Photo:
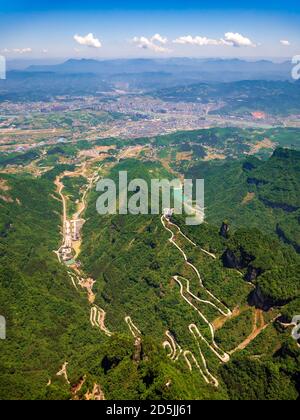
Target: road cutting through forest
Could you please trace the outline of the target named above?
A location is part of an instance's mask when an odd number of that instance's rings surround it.
[[[229,356],[229,355],[222,351],[216,343],[215,340],[215,333],[213,325],[212,325],[202,313],[193,303],[189,301],[184,294],[184,290],[183,286],[178,277],[179,276],[173,276],[174,280],[179,284],[180,288],[180,293],[182,297],[193,309],[197,311],[197,312],[201,318],[207,325],[209,327],[212,341],[212,347],[209,343],[200,333],[198,330],[198,335],[206,344],[217,357],[224,363],[228,362],[230,357]]]
[[[197,247],[197,245],[181,231],[180,227],[178,226],[163,215],[161,218],[161,222],[165,230],[171,234],[169,242],[176,247],[183,256],[186,263],[196,274],[201,286],[213,300],[223,307],[225,311],[211,301],[201,299],[190,291],[190,280],[178,275],[173,277],[179,286],[181,296],[199,315],[209,328],[212,342],[212,344],[202,335],[196,324],[190,324],[188,328],[196,342],[204,368],[204,372],[200,367],[198,362],[193,353],[188,350],[183,351],[183,356],[187,364],[190,371],[192,371],[192,364],[188,356],[189,355],[206,382],[218,387],[219,383],[217,379],[209,372],[206,360],[201,349],[201,342],[204,342],[206,345],[222,363],[226,363],[230,361],[230,356],[236,352],[243,350],[263,331],[278,318],[278,315],[268,323],[264,322],[262,311],[256,310],[255,315],[252,333],[241,344],[231,351],[227,353],[222,350],[215,342],[215,327],[192,301],[193,299],[201,304],[209,305],[215,309],[222,315],[223,323],[228,319],[239,314],[238,309],[233,312],[209,291],[204,286],[199,271],[194,265],[190,263],[185,252],[176,242],[176,236],[172,230],[167,225],[167,224],[177,229],[178,233],[188,241],[192,246]],[[173,336],[169,333],[167,335],[170,340],[163,343],[163,347],[170,350],[168,356],[173,361],[176,354],[176,346],[180,346],[174,340]],[[213,258],[216,259],[215,255],[199,247],[200,251]],[[257,325],[259,320],[261,325]],[[183,281],[185,282],[185,288],[184,286]]]
[[[192,352],[188,350],[183,353],[183,356],[187,364],[190,371],[191,373],[193,370],[192,364],[194,364],[199,371],[201,375],[204,379],[207,384],[211,384],[216,387],[220,386],[219,385],[219,383],[217,379],[215,378],[207,371],[209,374],[208,376],[212,379],[211,382],[208,378],[204,373],[199,364],[197,360]],[[192,360],[192,362],[190,361],[188,357],[189,356],[190,356]]]
[[[197,326],[194,324],[189,325],[189,330],[197,344],[197,345],[206,375],[200,367],[194,355],[189,351],[184,352],[184,357],[190,370],[192,369],[192,365],[187,357],[187,354],[191,355],[194,363],[204,378],[206,382],[218,387],[219,383],[217,379],[209,372],[206,360],[202,352],[200,342],[203,341],[206,345],[222,363],[226,363],[230,360],[230,356],[217,345],[215,341],[215,332],[214,327],[200,310],[185,296],[185,291],[189,297],[203,304],[209,305],[217,310],[221,314],[226,317],[230,317],[232,314],[231,310],[227,307],[209,291],[204,286],[198,269],[188,261],[188,257],[184,251],[176,242],[176,236],[172,230],[168,228],[167,223],[177,228],[178,232],[195,247],[198,246],[185,235],[184,235],[179,227],[162,216],[161,218],[161,222],[165,230],[171,234],[171,238],[169,240],[179,251],[183,256],[186,263],[196,274],[201,287],[206,291],[211,298],[225,309],[225,311],[218,306],[213,302],[200,299],[190,291],[190,281],[180,276],[173,276],[173,279],[177,282],[180,287],[180,293],[182,298],[194,309],[209,328],[212,342],[212,345],[208,341],[200,332]],[[164,346],[174,350],[174,344],[171,339],[171,346],[167,346],[166,342],[164,342]],[[186,283],[186,287],[185,289],[180,279],[183,279]],[[173,352],[168,355],[174,358],[174,354]],[[215,255],[208,253],[212,257],[216,259]]]
[[[197,296],[193,294],[190,290],[190,281],[187,279],[181,276],[174,276],[173,279],[182,287],[183,287],[181,282],[180,282],[179,278],[183,279],[186,283],[186,291],[190,297],[191,297],[201,303],[203,303],[211,306],[215,309],[222,315],[226,317],[231,316],[227,313],[224,313],[224,311],[210,301],[201,299]]]
[[[222,363],[227,363],[230,359],[230,355],[236,351],[244,349],[259,333],[265,329],[268,325],[264,325],[254,331],[250,337],[228,354],[221,349],[215,341],[215,330],[214,326],[201,311],[194,303],[197,302],[202,305],[207,305],[219,312],[225,318],[230,318],[232,314],[231,310],[208,290],[204,285],[199,270],[190,262],[186,253],[176,242],[176,235],[169,227],[175,228],[181,236],[193,246],[211,258],[216,260],[217,256],[197,246],[188,236],[183,233],[179,226],[162,216],[161,222],[165,230],[171,234],[169,241],[172,245],[176,247],[183,257],[187,266],[195,273],[201,288],[206,292],[209,297],[207,300],[201,299],[190,291],[190,280],[181,276],[174,276],[173,278],[180,288],[180,294],[184,301],[196,311],[202,320],[209,328],[211,339],[209,340],[202,335],[196,324],[190,324],[188,328],[194,339],[197,345],[203,367],[201,368],[194,354],[189,350],[184,351],[176,341],[170,331],[166,331],[166,335],[168,340],[163,343],[164,348],[169,349],[168,357],[173,361],[177,361],[182,354],[190,371],[193,371],[193,365],[197,368],[206,382],[216,387],[220,384],[218,381],[211,373],[208,368],[207,362],[201,349],[202,341]],[[69,267],[74,271],[69,271],[68,274],[75,289],[78,291],[78,287],[84,288],[88,291],[89,303],[91,304],[90,317],[90,322],[93,327],[97,328],[110,338],[113,334],[105,325],[106,312],[94,304],[95,296],[92,290],[94,284],[94,280],[85,278],[79,266],[74,263],[74,267]],[[63,177],[72,175],[64,173],[61,177],[57,177],[55,181],[57,192],[61,198],[63,206],[63,243],[66,244],[67,200],[63,193],[64,185],[62,181]],[[77,211],[73,215],[72,220],[81,220],[85,222],[81,217],[87,206],[87,195],[98,178],[94,173],[93,177],[88,178],[88,184],[77,207]],[[140,339],[142,334],[129,316],[125,316],[125,321],[131,333],[135,339]],[[59,251],[55,251],[61,263]]]
[[[93,287],[95,283],[93,279],[85,277],[81,269],[75,262],[80,250],[81,238],[77,241],[79,244],[74,260],[74,264],[69,268],[74,271],[68,271],[68,275],[74,288],[79,291],[78,286],[87,291],[89,303],[92,305],[90,313],[90,322],[92,326],[98,328],[106,335],[110,337],[113,335],[105,325],[106,312],[94,304],[95,299],[96,297],[93,291]],[[63,247],[68,242],[67,237],[66,225],[68,220],[67,213],[67,200],[63,192],[64,186],[62,179],[66,176],[77,176],[81,175],[86,177],[88,181],[88,184],[77,207],[77,211],[73,214],[72,219],[73,221],[77,221],[81,220],[83,225],[86,221],[80,218],[87,206],[87,196],[93,185],[99,179],[99,175],[96,173],[89,177],[84,173],[88,170],[85,163],[77,172],[72,173],[68,172],[64,172],[61,176],[56,178],[54,182],[57,188],[57,193],[60,195],[63,206]],[[55,251],[60,263],[63,263],[60,256],[60,250]]]
[[[163,346],[165,349],[168,348],[170,349],[170,353],[168,355],[169,358],[174,361],[177,361],[183,352],[182,348],[181,347],[177,342],[173,335],[172,335],[170,331],[166,330],[165,335],[169,339],[163,342]]]
[[[96,305],[91,308],[90,319],[91,325],[94,327],[98,327],[105,334],[110,337],[112,336],[112,333],[106,328],[105,324],[106,312],[101,308],[100,308]]]
[[[200,247],[184,234],[179,226],[175,224],[170,221],[168,221],[170,225],[175,227],[182,236],[190,243],[195,247],[199,248],[201,252],[202,252],[211,257],[214,259],[216,259],[216,255],[212,253],[211,253],[204,249]]]
[[[68,271],[68,274],[71,280],[73,287],[78,291],[78,286],[87,290],[89,303],[92,305],[90,312],[90,322],[93,327],[98,328],[107,336],[111,337],[113,334],[105,325],[106,312],[101,308],[94,304],[95,296],[92,290],[95,282],[93,279],[85,278],[80,268],[76,264],[72,267],[69,267],[74,271]],[[55,183],[57,191],[61,198],[63,206],[63,247],[66,243],[66,230],[65,228],[67,220],[67,200],[63,193],[64,185],[62,181],[64,176],[85,176],[86,169],[87,169],[85,164],[77,173],[77,171],[73,173],[67,172],[63,173],[61,176],[56,178]],[[88,178],[89,183],[83,194],[80,202],[78,205],[76,213],[72,216],[72,220],[77,220],[81,219],[84,224],[85,220],[80,218],[87,206],[87,195],[93,185],[99,178],[98,174],[94,174],[92,177]],[[137,339],[141,337],[141,332],[132,321],[131,317],[127,316],[126,315],[125,320],[133,336]],[[55,252],[61,264],[62,263],[59,252],[59,250]],[[75,259],[76,260],[79,253],[77,249]]]
[[[125,318],[125,322],[126,322],[130,330],[130,331],[134,338],[140,338],[142,334],[141,332],[136,326],[133,322],[131,318],[132,317],[126,316]]]
[[[170,352],[168,356],[173,362],[177,362],[182,354],[190,372],[193,373],[193,364],[194,364],[207,384],[210,384],[218,388],[219,384],[217,379],[209,372],[206,361],[201,350],[199,343],[197,343],[200,356],[204,367],[205,373],[201,368],[194,354],[189,350],[183,350],[174,337],[168,330],[164,333],[167,336],[168,340],[164,341],[163,344],[164,349],[169,348]],[[189,358],[189,356],[192,360],[192,363]]]
[[[70,385],[69,378],[68,380],[67,370],[68,362],[65,362],[62,366],[61,370],[56,373],[56,376],[61,376],[65,378],[66,382]],[[51,385],[51,380],[50,383]]]
[[[169,220],[166,219],[164,215],[161,218],[161,222],[166,231],[167,231],[171,234],[171,238],[169,240],[179,251],[183,256],[185,260],[187,265],[195,272],[198,279],[200,283],[200,286],[207,292],[209,296],[225,309],[225,312],[223,311],[219,308],[219,312],[220,312],[226,316],[231,316],[232,314],[231,310],[227,307],[207,289],[204,287],[202,279],[200,274],[197,268],[191,263],[190,263],[186,254],[182,248],[176,243],[175,238],[176,236],[172,230],[167,227],[166,223],[169,223]],[[176,225],[174,223],[170,223],[178,229],[179,233],[187,239],[195,246],[197,246],[191,240],[187,238],[187,236],[182,233],[180,228]],[[214,255],[209,253],[211,255],[210,256]]]
[[[229,352],[230,355],[234,354],[235,352],[243,350],[250,345],[252,341],[266,329],[270,325],[274,323],[281,315],[281,314],[275,316],[270,322],[266,323],[265,322],[263,316],[262,310],[256,309],[255,311],[253,324],[253,328],[251,334],[241,343],[234,349]],[[260,325],[258,325],[258,322],[260,322]]]

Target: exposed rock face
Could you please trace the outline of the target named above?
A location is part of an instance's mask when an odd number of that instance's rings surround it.
[[[279,238],[284,242],[288,244],[293,246],[297,253],[300,253],[300,245],[296,242],[289,239],[286,235],[284,231],[280,226],[278,223],[276,227],[276,232]],[[300,224],[300,220],[298,220],[299,225]]]
[[[233,251],[229,250],[226,250],[223,255],[222,258],[223,263],[226,268],[238,268],[239,262]]]
[[[258,277],[263,273],[263,270],[259,268],[254,267],[251,265],[249,265],[247,271],[246,275],[245,276],[245,280],[249,282],[254,282],[257,278]]]
[[[244,269],[248,267],[248,266],[255,258],[247,253],[243,248],[239,248],[239,255],[233,251],[229,249],[226,250],[223,255],[222,258],[223,263],[226,268]]]
[[[12,223],[8,222],[4,225],[2,232],[1,230],[0,232],[0,236],[1,238],[5,238],[7,237],[9,232],[12,228]]]
[[[262,180],[255,178],[248,178],[247,181],[248,184],[252,185],[261,186],[259,185],[264,185],[268,184],[268,182],[264,180]]]
[[[256,308],[261,309],[264,311],[267,311],[271,309],[273,305],[273,302],[267,298],[264,297],[258,285],[255,290],[249,295],[248,301],[251,306],[255,306]]]
[[[247,269],[247,271],[244,277],[246,281],[256,284],[256,288],[249,296],[248,301],[250,305],[255,307],[264,311],[268,311],[274,307],[280,307],[285,305],[290,302],[286,300],[279,300],[266,295],[263,292],[256,280],[264,273],[263,269],[259,267],[255,267],[254,260],[256,259],[248,253],[242,248],[235,250],[227,249],[224,253],[222,257],[223,263],[225,267],[230,268],[242,270]]]
[[[295,150],[291,150],[286,148],[277,148],[274,152],[272,157],[275,157],[283,159],[293,159],[297,160],[300,159],[300,152]]]
[[[289,303],[289,301],[281,301],[273,299],[264,295],[258,284],[256,288],[252,293],[251,293],[248,299],[248,303],[252,306],[254,306],[259,309],[261,309],[266,312],[270,310],[271,308],[276,307],[280,307],[285,305]]]
[[[103,359],[101,363],[101,367],[103,368],[105,374],[106,374],[112,369],[118,366],[121,360],[115,357],[110,357],[106,355]]]
[[[228,239],[229,233],[229,229],[230,231],[229,225],[225,222],[223,222],[220,230],[220,236],[221,236],[226,239]]]
[[[286,315],[281,315],[277,320],[277,325],[278,323],[285,324],[290,324],[292,321],[292,317],[290,317]]]
[[[279,203],[273,202],[269,200],[264,198],[260,198],[260,199],[265,205],[274,209],[281,209],[286,212],[288,213],[292,213],[298,211],[299,209],[299,207],[294,206],[284,203]]]
[[[136,338],[134,346],[135,350],[134,349],[133,360],[134,362],[138,363],[142,360],[143,356],[143,351],[141,338],[137,337],[139,338]]]
[[[247,171],[251,171],[251,170],[255,169],[255,167],[253,163],[248,161],[246,161],[243,165],[243,169]]]
[[[254,284],[257,279],[263,272],[262,268],[258,268],[251,264],[256,258],[247,253],[242,247],[237,251],[233,251],[229,249],[226,250],[222,257],[224,266],[228,268],[243,269],[248,268],[245,276],[245,280]],[[258,285],[257,285],[255,290],[250,294],[248,300],[250,305],[254,306],[259,309],[262,309],[263,311],[267,311],[274,306],[276,306],[276,302],[269,298],[266,298],[261,291]]]

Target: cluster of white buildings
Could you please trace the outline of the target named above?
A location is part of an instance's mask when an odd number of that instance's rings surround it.
[[[166,219],[171,219],[174,214],[174,209],[168,208],[167,208],[163,210],[163,214]]]
[[[67,262],[72,260],[74,256],[73,249],[73,242],[76,242],[80,240],[80,232],[82,227],[84,223],[84,220],[80,219],[76,220],[66,220],[64,226],[64,243],[62,247],[61,247],[59,251],[60,257],[62,261]]]

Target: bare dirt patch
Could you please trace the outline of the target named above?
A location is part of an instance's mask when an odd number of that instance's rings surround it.
[[[204,159],[205,161],[216,160],[224,160],[226,159],[226,155],[221,152],[221,151],[214,149],[210,147],[205,147],[206,153],[206,155]]]
[[[0,178],[0,191],[2,192],[6,192],[11,190],[11,188],[8,184],[6,180]]]
[[[240,307],[236,307],[233,311],[231,316],[230,317],[222,316],[219,317],[212,322],[212,324],[215,330],[216,331],[222,328],[227,321],[230,320],[234,319],[241,315],[241,313],[245,311],[247,309],[245,308],[241,309]]]
[[[82,278],[79,282],[79,284],[82,288],[87,290],[88,294],[88,299],[90,304],[93,304],[95,300],[96,297],[92,290],[95,283],[95,282],[92,278],[88,278],[86,279]],[[73,268],[75,268],[74,266]]]
[[[11,189],[11,188],[8,184],[6,180],[0,178],[0,199],[8,203],[12,203],[15,201],[7,194]]]
[[[242,202],[243,205],[246,205],[252,201],[255,197],[255,193],[252,193],[248,192],[246,196],[244,198]]]
[[[176,160],[178,161],[182,161],[191,160],[193,155],[193,153],[191,152],[178,152],[176,156]]]
[[[86,376],[82,377],[79,382],[72,387],[73,400],[77,400],[79,399],[77,395],[81,390],[86,381]]]
[[[253,328],[252,332],[247,339],[243,341],[240,345],[230,352],[228,353],[231,355],[238,351],[244,350],[244,349],[248,347],[251,342],[255,340],[256,337],[260,334],[270,325],[275,322],[275,320],[279,317],[277,316],[268,323],[265,322],[263,310],[256,309],[254,310],[253,319]]]
[[[81,150],[79,153],[79,157],[87,157],[96,158],[103,154],[106,155],[109,150],[112,150],[116,148],[116,146],[98,146],[88,150]]]
[[[14,201],[11,197],[2,195],[0,195],[0,199],[6,202],[7,203],[13,203]]]
[[[276,143],[272,142],[269,138],[265,138],[265,139],[259,142],[254,145],[250,145],[251,147],[251,151],[250,149],[249,155],[253,155],[259,152],[260,150],[265,149],[275,149],[276,145]]]
[[[145,146],[134,146],[126,148],[126,150],[122,151],[119,156],[120,159],[126,159],[131,158],[138,157],[143,150],[145,150]]]
[[[98,401],[105,400],[105,396],[100,386],[101,385],[99,385],[95,383],[94,386],[94,387],[91,393],[88,391],[85,395],[85,399],[89,401],[90,400]]]

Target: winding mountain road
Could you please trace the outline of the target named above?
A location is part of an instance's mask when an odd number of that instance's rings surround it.
[[[184,250],[177,244],[175,240],[176,236],[172,230],[167,227],[166,223],[169,222],[164,216],[161,217],[161,222],[166,231],[168,231],[171,235],[171,239],[170,237],[169,242],[173,244],[179,251],[183,256],[185,260],[187,265],[195,272],[198,279],[200,283],[200,285],[208,294],[208,295],[220,305],[224,307],[226,312],[224,313],[222,310],[218,309],[223,315],[227,316],[231,316],[232,314],[231,310],[227,307],[217,298],[207,289],[204,287],[202,279],[200,274],[198,270],[193,264],[188,261],[188,258]],[[173,223],[169,223],[171,224],[177,228],[180,233],[194,245],[197,246],[193,242],[189,240],[186,235],[182,234],[181,230],[178,226]]]
[[[189,355],[191,357],[193,362],[207,383],[209,383],[216,387],[219,387],[219,382],[210,372],[205,358],[201,349],[201,342],[203,342],[222,363],[227,363],[230,359],[230,355],[225,352],[219,347],[215,341],[215,331],[214,327],[202,312],[193,304],[192,299],[202,304],[208,305],[214,308],[222,315],[229,318],[233,312],[208,290],[204,286],[199,271],[193,264],[188,261],[188,258],[185,252],[176,242],[176,236],[172,230],[166,225],[168,224],[176,228],[179,233],[190,243],[195,247],[198,246],[186,236],[177,225],[171,222],[163,216],[161,218],[161,222],[165,230],[171,234],[169,242],[176,247],[183,256],[186,263],[194,272],[199,280],[200,286],[204,289],[214,302],[201,299],[190,291],[190,281],[184,277],[178,276],[173,276],[173,279],[176,281],[180,288],[180,293],[185,302],[195,310],[208,327],[211,335],[211,343],[203,336],[196,325],[197,324],[189,324],[189,330],[197,344],[198,349],[204,368],[204,372],[200,367],[198,362],[193,353],[188,350],[182,353],[190,371],[192,371],[192,364],[188,357]],[[169,341],[163,343],[163,346],[170,349],[169,357],[174,361],[174,353],[176,356],[176,345],[172,336],[168,335]],[[200,249],[200,250],[216,260],[216,256],[204,250]],[[186,282],[184,286],[182,281]]]
[[[96,297],[92,290],[95,282],[92,278],[85,278],[80,268],[74,266],[72,271],[68,271],[68,274],[75,289],[79,292],[78,286],[87,290],[89,303],[92,305],[90,313],[90,322],[93,327],[97,327],[108,336],[112,336],[112,334],[105,325],[106,312],[101,308],[95,305],[93,305]],[[63,193],[64,185],[61,179],[65,176],[73,176],[84,175],[87,168],[85,163],[82,168],[80,168],[78,173],[76,172],[72,173],[64,172],[61,176],[56,178],[54,183],[56,184],[58,194],[60,195],[63,206],[63,247],[70,241],[70,235],[67,231],[66,227],[68,222],[67,211],[67,200]],[[93,184],[99,179],[98,173],[94,173],[89,178],[87,174],[86,176],[88,184],[82,196],[76,212],[72,217],[72,220],[78,221],[80,219],[84,224],[85,220],[80,217],[85,210],[87,205],[87,195],[92,188]],[[59,252],[61,248],[55,252],[58,257],[60,263],[62,263]],[[80,245],[75,255],[78,256]]]
[[[229,360],[229,355],[222,351],[216,343],[215,340],[215,331],[213,326],[197,307],[191,302],[186,297],[184,294],[184,291],[182,283],[179,280],[177,276],[175,276],[174,279],[180,286],[180,293],[182,297],[193,309],[197,311],[202,320],[206,323],[209,328],[211,335],[212,343],[212,347],[209,343],[200,333],[197,327],[193,324],[192,325],[197,328],[197,333],[198,335],[206,344],[212,351],[223,363],[227,363]]]
[[[97,327],[108,336],[111,337],[112,333],[106,328],[105,324],[106,312],[101,308],[100,308],[96,305],[91,308],[90,319],[91,324],[93,327]]]
[[[131,318],[132,317],[126,316],[125,318],[125,322],[126,322],[129,328],[131,333],[132,333],[133,337],[137,339],[138,338],[142,335],[141,331],[139,330],[133,322]]]
[[[163,346],[165,349],[168,348],[170,349],[170,353],[168,355],[169,358],[174,361],[177,361],[183,352],[182,348],[181,347],[177,342],[173,336],[170,331],[166,330],[165,335],[169,339],[163,342]]]
[[[195,247],[199,248],[201,252],[202,252],[211,257],[214,259],[216,259],[217,258],[215,254],[211,253],[204,249],[200,247],[184,234],[179,226],[173,223],[169,220],[168,223],[172,226],[174,226],[183,237],[191,244]]]

